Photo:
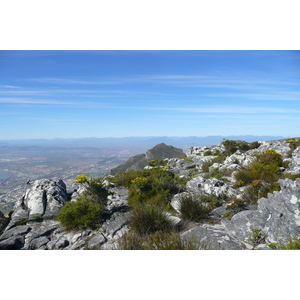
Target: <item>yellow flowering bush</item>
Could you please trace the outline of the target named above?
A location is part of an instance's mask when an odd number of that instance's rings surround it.
[[[74,182],[77,183],[88,183],[89,181],[88,175],[87,177],[85,174],[80,174],[82,175],[79,175],[76,177]]]
[[[147,181],[147,178],[142,177],[138,177],[134,179],[130,182],[137,188],[143,188],[145,185]]]

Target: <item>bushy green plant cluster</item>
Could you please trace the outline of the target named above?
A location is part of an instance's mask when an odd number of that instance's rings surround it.
[[[300,238],[293,238],[295,239],[290,239],[288,243],[279,245],[278,247],[277,245],[277,249],[286,250],[300,250]]]
[[[251,232],[252,232],[251,238],[248,239],[251,244],[252,244],[253,248],[260,244],[260,243],[264,243],[267,236],[266,232],[265,232],[259,228],[251,228]]]
[[[131,209],[129,220],[129,225],[130,231],[121,239],[119,249],[157,249],[161,250],[166,249],[192,249],[193,244],[186,242],[184,243],[180,240],[178,230],[168,216],[166,212],[170,206],[170,201],[173,195],[183,191],[189,178],[181,178],[177,176],[171,171],[155,167],[149,170],[145,169],[140,171],[132,171],[118,175],[109,180],[118,184],[129,188],[128,203]]]
[[[148,166],[156,167],[161,166],[165,166],[167,165],[167,161],[155,159],[153,160],[152,160],[148,162]]]
[[[127,187],[129,190],[128,200],[128,204],[132,207],[139,204],[148,203],[152,203],[157,205],[166,206],[170,201],[173,195],[178,193],[183,190],[188,179],[178,177],[171,171],[160,168],[154,168],[150,170],[131,171],[118,175],[111,180],[119,185]]]
[[[198,222],[209,219],[209,213],[215,208],[221,205],[220,201],[216,195],[203,195],[195,199],[191,196],[182,197],[179,204],[179,210],[182,218],[185,220],[191,221]]]
[[[238,199],[236,198],[232,200],[231,203],[226,206],[226,210],[232,213],[232,215],[233,215],[241,211],[245,210],[246,206],[246,204],[244,200]]]
[[[213,152],[209,150],[204,152],[204,156],[209,156],[214,155],[211,153]]]
[[[221,144],[226,147],[225,153],[222,153],[226,155],[231,155],[235,153],[238,150],[242,151],[240,152],[245,152],[249,150],[258,148],[260,145],[260,143],[259,142],[255,142],[249,143],[242,141],[228,140],[224,140]]]
[[[88,185],[85,191],[78,197],[76,201],[68,202],[62,207],[59,214],[57,218],[61,223],[63,227],[67,230],[73,230],[89,228],[94,229],[98,227],[101,224],[102,218],[105,212],[105,207],[107,203],[107,199],[108,193],[107,189],[101,183],[100,179],[90,179],[87,181]]]
[[[171,220],[166,216],[168,215],[164,212],[164,208],[156,205],[150,204],[145,204],[143,205],[139,205],[134,207],[131,212],[129,225],[132,231],[141,236],[152,234],[158,231],[167,232],[172,231],[174,227]]]
[[[199,222],[204,219],[208,219],[208,213],[211,211],[204,204],[199,201],[195,200],[191,197],[183,197],[180,201],[179,208],[181,216],[184,220]]]
[[[192,158],[188,158],[187,155],[185,155],[181,157],[178,158],[183,159],[187,161],[192,162],[193,162]]]
[[[67,230],[73,230],[90,228],[93,229],[100,225],[102,216],[104,212],[104,207],[99,204],[88,203],[90,202],[82,200],[78,200],[75,202],[69,202],[64,205],[61,209],[59,214],[57,218],[61,223],[63,227]]]
[[[219,180],[221,180],[225,182],[229,182],[230,181],[226,178],[223,177],[228,173],[226,169],[226,168],[221,171],[219,168],[216,168],[214,169],[203,177],[206,179],[213,177]]]
[[[284,176],[282,175],[281,168],[284,164],[282,157],[279,153],[272,149],[268,149],[262,154],[257,156],[257,160],[251,163],[250,168],[244,168],[237,172],[235,175],[236,182],[234,187],[239,187],[243,186],[250,185],[247,190],[246,197],[249,202],[256,203],[258,199],[262,197],[266,197],[268,193],[280,190],[280,186],[277,181]]]
[[[223,155],[219,155],[208,161],[203,163],[202,166],[202,172],[206,172],[205,173],[209,172],[209,167],[213,165],[215,163],[220,163],[220,164],[224,162],[226,158],[227,157]]]

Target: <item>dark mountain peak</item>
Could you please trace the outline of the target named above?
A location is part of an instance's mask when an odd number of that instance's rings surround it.
[[[148,162],[155,159],[162,160],[160,159],[170,158],[174,158],[184,156],[184,153],[182,149],[167,145],[165,143],[161,143],[146,151],[146,154],[142,154],[136,155],[130,158],[124,163],[113,169],[110,172],[111,175],[115,175],[118,174],[132,170],[142,170],[146,165],[147,167]]]

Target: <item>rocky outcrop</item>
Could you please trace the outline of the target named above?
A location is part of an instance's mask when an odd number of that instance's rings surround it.
[[[213,225],[199,225],[189,230],[182,234],[182,238],[188,238],[193,237],[200,242],[204,242],[212,247],[212,249],[254,249],[252,248],[269,249],[268,245],[273,243],[280,244],[287,243],[292,238],[300,236],[300,183],[287,179],[285,180],[280,180],[281,190],[268,195],[268,198],[261,198],[258,202],[257,210],[248,210],[242,211],[234,215],[231,220],[222,219],[221,224]],[[260,230],[265,236],[260,243],[254,245],[251,240],[254,229]]]
[[[237,195],[237,190],[236,190],[232,188],[227,184],[223,181],[219,180],[215,178],[210,178],[206,179],[201,176],[201,175],[194,178],[187,182],[186,187],[187,192],[189,192],[195,195],[213,195],[211,194],[218,196],[226,195],[226,197],[232,197]]]
[[[75,201],[66,191],[64,182],[61,180],[46,180],[38,180],[26,186],[26,190],[24,195],[21,200],[17,203],[11,221],[0,236],[0,249],[5,250],[61,250],[90,249],[116,249],[118,240],[128,231],[128,216],[127,197],[128,191],[124,188],[112,188],[106,209],[106,220],[99,231],[88,230],[78,231],[67,231],[61,226],[60,222],[55,220],[60,208],[68,201]],[[78,194],[78,190],[76,189],[72,192]],[[47,196],[47,201],[44,201],[45,195]]]
[[[294,174],[299,173],[300,173],[300,147],[298,147],[293,151],[292,156],[290,163],[288,167],[289,167],[289,172]]]
[[[0,235],[2,232],[6,227],[9,221],[9,219],[5,217],[3,213],[0,211]]]
[[[57,216],[59,212],[61,207],[68,201],[68,194],[66,190],[66,185],[62,180],[56,179],[44,179],[26,183],[25,193],[21,199],[17,202],[14,208],[14,211],[11,217],[11,220],[8,226],[10,228],[22,222],[29,220],[47,219],[51,219]]]

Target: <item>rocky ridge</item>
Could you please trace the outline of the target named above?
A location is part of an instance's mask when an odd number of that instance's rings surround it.
[[[243,199],[245,192],[245,187],[234,187],[236,180],[234,175],[239,169],[248,167],[255,159],[254,154],[262,153],[268,149],[273,149],[280,153],[287,164],[283,171],[284,174],[297,174],[300,170],[300,146],[291,151],[290,141],[284,140],[261,142],[257,148],[244,151],[237,150],[223,161],[212,164],[209,168],[209,173],[217,169],[224,172],[224,176],[220,179],[209,177],[202,169],[204,165],[226,150],[223,144],[209,147],[190,147],[186,154],[186,158],[169,158],[165,159],[168,169],[180,176],[188,179],[184,192],[175,195],[170,203],[177,213],[170,217],[177,218],[176,223],[180,222],[180,198],[187,196],[196,198],[202,195],[216,195],[222,204],[210,213],[214,223],[193,223],[190,229],[181,230],[181,239],[193,238],[200,242],[204,242],[212,249],[270,249],[271,244],[287,243],[289,239],[298,237],[300,233],[300,179],[279,179],[280,190],[269,194],[265,197],[259,199],[256,205],[250,204],[241,211],[234,213],[231,219],[224,218],[224,213],[229,203],[224,199],[233,197]],[[16,204],[10,220],[0,214],[0,249],[48,250],[57,249],[71,250],[76,249],[117,249],[119,240],[128,230],[128,217],[130,213],[126,200],[128,192],[125,188],[115,187],[109,187],[110,194],[106,208],[108,217],[98,231],[88,230],[67,233],[55,218],[61,207],[68,201],[76,201],[76,197],[83,191],[75,186],[67,187],[63,181],[58,179],[46,179],[30,182],[26,185],[24,195]],[[260,233],[260,239],[253,241],[253,230]]]

